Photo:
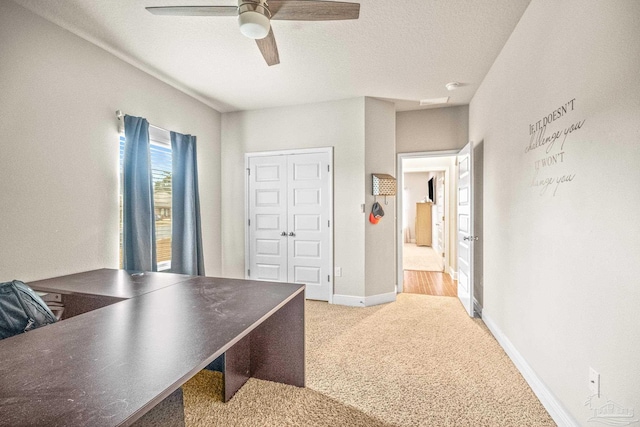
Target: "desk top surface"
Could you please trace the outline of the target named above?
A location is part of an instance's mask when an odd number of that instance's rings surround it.
[[[52,278],[27,283],[35,290],[65,294],[79,294],[103,296],[127,299],[142,295],[189,279],[193,276],[172,273],[150,272],[134,272],[112,269],[100,269],[91,271]]]
[[[146,412],[305,289],[303,285],[203,277],[192,277],[176,284],[19,335],[0,341],[0,425],[92,425],[127,425]]]

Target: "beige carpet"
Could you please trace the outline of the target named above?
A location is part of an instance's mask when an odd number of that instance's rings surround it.
[[[403,270],[434,271],[443,271],[443,258],[437,254],[433,248],[428,246],[417,246],[412,243],[403,243]]]
[[[185,416],[186,426],[478,426],[551,426],[555,425],[517,370],[480,320],[468,318],[457,299],[401,293],[395,303],[365,308],[344,307],[320,302],[308,301],[306,307],[307,335],[307,388],[301,388],[252,379],[226,404],[221,403],[220,374],[204,371],[184,385]]]

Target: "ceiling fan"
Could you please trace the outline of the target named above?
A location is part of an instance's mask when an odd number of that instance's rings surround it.
[[[279,63],[279,55],[274,35],[270,24],[270,20],[286,20],[317,21],[359,19],[360,4],[347,2],[307,0],[238,0],[238,6],[184,6],[146,7],[146,10],[155,15],[184,16],[238,16],[241,33],[246,36],[255,40],[265,60],[270,67]]]

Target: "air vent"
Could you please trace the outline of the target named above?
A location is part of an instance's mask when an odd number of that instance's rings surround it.
[[[449,101],[449,97],[443,97],[441,98],[423,99],[419,101],[419,102],[421,106],[434,105],[441,104],[445,104]]]

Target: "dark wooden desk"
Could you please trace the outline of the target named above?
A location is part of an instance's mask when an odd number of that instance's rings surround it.
[[[130,272],[114,269],[101,269],[52,278],[28,283],[32,288],[42,291],[72,295],[77,294],[82,295],[111,297],[121,299],[127,299],[142,295],[193,278],[193,276],[172,273],[150,272]]]
[[[177,281],[170,285],[161,278],[154,284],[154,273],[135,293],[131,289],[109,294],[119,302],[26,333],[0,341],[0,425],[15,426],[126,426],[132,424],[157,404],[176,392],[182,384],[221,355],[225,356],[225,401],[251,376],[304,387],[304,286],[300,285],[202,277],[173,277]],[[94,283],[92,277],[116,277],[111,273],[99,270],[75,275],[79,289],[85,283]],[[53,292],[62,290],[62,285],[57,289],[50,280],[30,283],[34,288]],[[67,295],[75,295],[75,290],[68,284]],[[106,289],[92,289],[104,293]]]
[[[191,276],[171,273],[145,272],[128,272],[123,270],[109,269],[101,269],[91,271],[52,278],[29,283],[31,287],[37,291],[61,294],[61,302],[66,306],[62,317],[65,319],[131,298],[135,297],[185,281],[193,277]]]

